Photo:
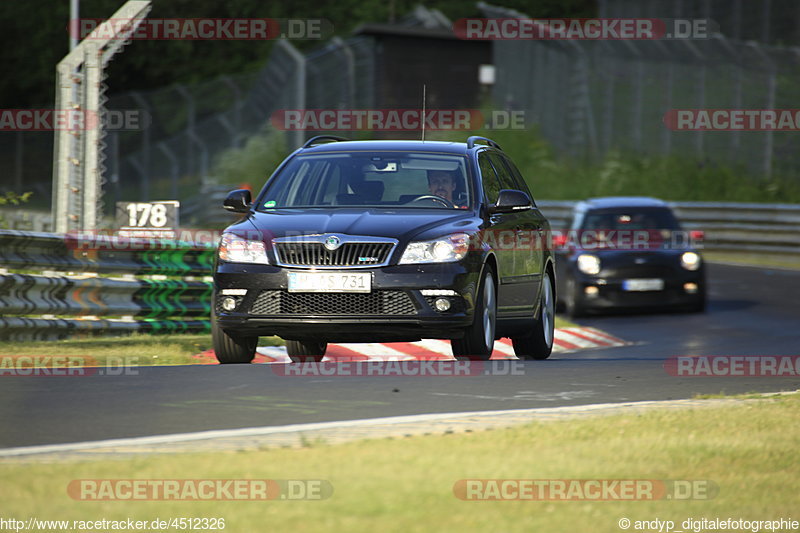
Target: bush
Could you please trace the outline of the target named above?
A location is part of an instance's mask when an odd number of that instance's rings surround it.
[[[261,186],[288,154],[284,133],[269,129],[249,138],[243,148],[231,148],[220,154],[215,160],[211,173],[220,184],[238,185],[249,184],[258,190]]]

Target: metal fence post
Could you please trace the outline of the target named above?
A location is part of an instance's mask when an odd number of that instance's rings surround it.
[[[183,97],[186,102],[187,124],[185,132],[186,137],[185,150],[185,172],[190,175],[193,174],[196,167],[194,160],[194,151],[193,146],[195,134],[195,105],[194,96],[189,92],[185,86],[179,84],[175,86],[175,90]]]
[[[275,44],[285,50],[295,64],[294,83],[295,85],[294,96],[292,104],[295,109],[304,109],[306,100],[306,59],[298,50],[285,39],[281,39]],[[305,137],[304,132],[300,130],[296,130],[289,133],[290,141],[290,149],[298,148],[303,144]]]
[[[346,106],[353,107],[355,104],[355,59],[353,51],[350,48],[340,37],[336,36],[331,39],[331,43],[340,49],[344,57],[347,89],[346,87],[347,102]]]
[[[762,58],[768,69],[767,92],[767,99],[765,108],[771,110],[775,108],[776,86],[776,64],[769,55],[765,53],[761,47],[755,42],[748,42],[748,46],[752,47],[757,54]],[[772,174],[772,163],[774,143],[774,133],[771,129],[764,132],[764,142],[761,171],[763,172],[763,177],[769,178]]]
[[[150,198],[150,178],[151,166],[150,162],[151,158],[150,145],[150,128],[148,127],[142,131],[142,141],[141,148],[142,158],[141,167],[143,170],[141,173],[141,180],[140,197],[142,201],[148,201]],[[138,91],[132,91],[129,95],[152,117],[152,108],[144,97]]]
[[[242,107],[244,104],[241,91],[239,87],[230,76],[224,75],[219,78],[230,87],[234,96],[234,103],[233,110],[234,122],[233,127],[235,131],[232,136],[232,146],[237,148],[241,147],[242,133],[242,122],[241,115]]]
[[[177,158],[173,152],[167,147],[165,142],[158,142],[157,147],[167,158],[170,162],[171,190],[171,198],[176,199],[178,195],[179,163]]]

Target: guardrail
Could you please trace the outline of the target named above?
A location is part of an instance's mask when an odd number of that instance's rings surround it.
[[[0,340],[64,338],[74,334],[144,332],[191,332],[208,330],[212,287],[211,278],[214,243],[199,244],[169,241],[155,241],[158,245],[153,247],[151,242],[103,237],[93,238],[89,247],[77,236],[0,229]],[[670,203],[686,228],[704,230],[704,249],[736,253],[748,252],[778,254],[800,258],[800,205],[682,202]],[[541,201],[537,204],[550,220],[554,229],[564,229],[568,225],[575,201]],[[219,206],[215,207],[227,222],[231,217]]]
[[[678,218],[687,230],[704,230],[703,249],[731,253],[761,253],[776,254],[800,257],[800,205],[784,204],[716,203],[703,202],[673,202],[669,204],[675,211]],[[550,219],[553,229],[565,229],[569,223],[575,202],[569,201],[537,201],[541,211]]]
[[[0,230],[0,318],[0,340],[59,339],[79,333],[178,332],[208,331],[212,285],[209,278],[212,268],[214,246],[172,241],[142,241],[104,237],[93,238],[90,245],[74,236],[9,230]]]

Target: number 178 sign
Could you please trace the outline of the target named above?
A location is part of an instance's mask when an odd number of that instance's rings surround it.
[[[116,220],[121,236],[140,236],[144,237],[155,236],[164,236],[173,232],[177,228],[179,201],[155,201],[153,202],[117,202],[117,209]]]

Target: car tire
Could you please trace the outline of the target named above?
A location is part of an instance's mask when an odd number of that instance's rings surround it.
[[[303,341],[287,340],[286,343],[287,354],[293,362],[320,362],[323,358],[327,349],[327,342],[321,341]]]
[[[567,285],[566,296],[565,295],[564,305],[565,313],[571,318],[580,318],[586,316],[586,306],[582,303],[580,295],[578,293],[578,287],[574,280],[570,280]]]
[[[457,359],[480,360],[489,360],[493,351],[497,319],[497,306],[496,287],[494,283],[494,274],[488,266],[483,275],[477,295],[473,321],[471,325],[465,329],[463,338],[450,340],[453,354]]]
[[[216,313],[212,309],[211,318],[211,324],[212,342],[216,359],[222,364],[244,364],[251,363],[254,358],[258,340],[257,336],[252,337],[248,336],[231,335],[223,330],[217,323]]]
[[[540,301],[539,319],[532,319],[532,330],[526,334],[512,337],[512,342],[515,353],[519,359],[526,359],[543,360],[548,358],[552,352],[555,327],[555,306],[552,280],[550,275],[546,274],[543,279]]]

